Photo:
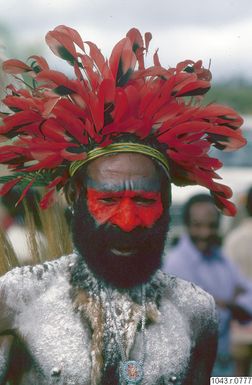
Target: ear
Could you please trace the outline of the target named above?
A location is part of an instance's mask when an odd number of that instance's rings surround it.
[[[83,186],[82,185],[80,181],[76,178],[69,181],[64,187],[64,192],[67,203],[71,206],[77,201],[80,195],[81,190]]]

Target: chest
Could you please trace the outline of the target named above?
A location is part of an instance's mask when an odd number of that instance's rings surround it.
[[[24,343],[28,353],[32,359],[32,365],[29,370],[24,376],[22,384],[29,385],[36,383],[38,385],[90,385],[92,372],[92,358],[95,354],[94,350],[93,331],[88,319],[83,319],[80,314],[74,310],[69,293],[65,290],[56,290],[52,288],[29,305],[19,315],[16,320],[16,329],[20,338]],[[165,384],[182,384],[190,364],[192,344],[189,325],[174,305],[168,302],[164,302],[160,309],[161,316],[158,322],[150,323],[146,328],[146,350],[144,368],[144,378],[142,384],[159,384],[161,378],[166,380]],[[137,331],[134,336],[133,342],[128,353],[128,358],[134,360],[141,360],[143,352],[142,335]]]

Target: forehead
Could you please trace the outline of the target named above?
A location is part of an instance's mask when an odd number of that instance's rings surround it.
[[[197,222],[205,224],[215,222],[219,221],[218,220],[218,212],[215,206],[210,202],[199,202],[193,204],[190,209],[190,222]]]
[[[160,176],[153,161],[149,157],[139,154],[128,153],[126,154],[120,154],[109,156],[104,156],[93,161],[88,165],[87,170],[88,182],[100,186],[126,186],[130,183],[133,188],[142,185],[143,187],[148,185],[153,187],[155,189],[160,186]]]

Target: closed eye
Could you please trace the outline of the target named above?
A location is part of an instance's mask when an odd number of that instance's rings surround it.
[[[117,203],[119,199],[115,197],[103,197],[105,198],[100,198],[99,201],[100,202],[107,204],[112,204]]]
[[[140,197],[141,196],[132,198],[134,202],[140,205],[146,205],[146,206],[154,204],[156,201],[155,199]]]

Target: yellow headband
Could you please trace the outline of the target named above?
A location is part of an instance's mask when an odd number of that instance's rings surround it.
[[[88,152],[87,156],[84,160],[80,160],[72,162],[69,169],[70,176],[73,176],[79,168],[90,161],[100,157],[104,155],[120,153],[137,153],[141,154],[146,155],[157,160],[165,169],[169,173],[169,166],[167,158],[159,151],[149,146],[137,143],[114,143],[104,147],[98,147]]]

